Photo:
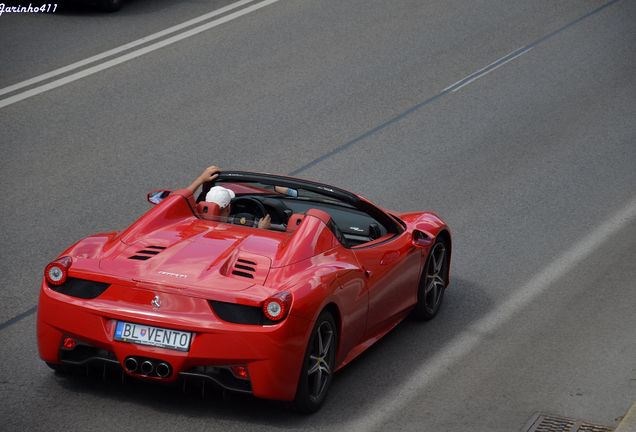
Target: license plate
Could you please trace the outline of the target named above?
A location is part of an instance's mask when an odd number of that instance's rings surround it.
[[[120,341],[183,351],[188,351],[192,337],[192,333],[134,323],[118,321],[115,330],[114,339]]]

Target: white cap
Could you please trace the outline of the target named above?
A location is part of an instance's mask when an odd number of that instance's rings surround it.
[[[219,207],[223,209],[229,205],[231,200],[235,197],[235,193],[231,190],[220,186],[215,186],[210,189],[206,195],[205,200],[207,202],[211,202],[216,203]]]

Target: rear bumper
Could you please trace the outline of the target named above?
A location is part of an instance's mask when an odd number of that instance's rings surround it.
[[[178,294],[161,293],[167,304],[182,305],[189,302],[189,309],[181,311],[168,309],[165,313],[160,314],[147,303],[132,304],[105,300],[106,294],[91,300],[76,299],[53,291],[43,282],[41,287],[37,323],[37,334],[40,357],[46,362],[79,364],[96,361],[118,363],[127,374],[142,379],[171,382],[185,376],[211,380],[224,387],[240,391],[250,391],[257,397],[281,400],[292,400],[295,395],[306,344],[311,327],[311,321],[291,315],[280,324],[265,326],[234,324],[222,321],[215,316],[205,299],[183,298]],[[118,320],[193,332],[193,338],[189,352],[184,352],[117,341],[113,338],[115,326]],[[126,369],[123,362],[130,357],[169,363],[171,370],[170,376],[163,378],[156,376],[141,376]],[[226,367],[232,365],[247,365],[249,376],[249,386],[227,385]],[[64,336],[70,336],[86,346],[91,347],[87,355],[74,354],[61,348]],[[140,291],[139,296],[154,295],[138,288],[113,286],[106,291],[114,299],[118,295],[111,291],[126,290],[126,298],[131,296],[130,290]]]

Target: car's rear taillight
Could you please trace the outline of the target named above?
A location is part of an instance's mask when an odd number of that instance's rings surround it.
[[[286,317],[291,307],[292,299],[292,294],[286,291],[284,292],[278,293],[264,301],[262,308],[265,316],[272,321],[280,321]]]
[[[68,274],[68,270],[72,262],[71,257],[66,256],[58,259],[52,262],[46,266],[45,271],[45,278],[48,284],[56,286],[62,285],[66,281]]]

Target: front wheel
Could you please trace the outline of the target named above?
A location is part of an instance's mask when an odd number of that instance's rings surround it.
[[[447,281],[448,269],[448,248],[443,240],[437,240],[430,250],[419,284],[418,291],[418,301],[411,315],[416,319],[426,321],[433,319],[439,311],[442,302]]]
[[[316,322],[311,334],[305,356],[295,399],[293,403],[295,410],[304,413],[312,413],[318,411],[323,404],[331,382],[335,365],[335,355],[338,335],[335,321],[331,313],[327,311],[323,311]]]

